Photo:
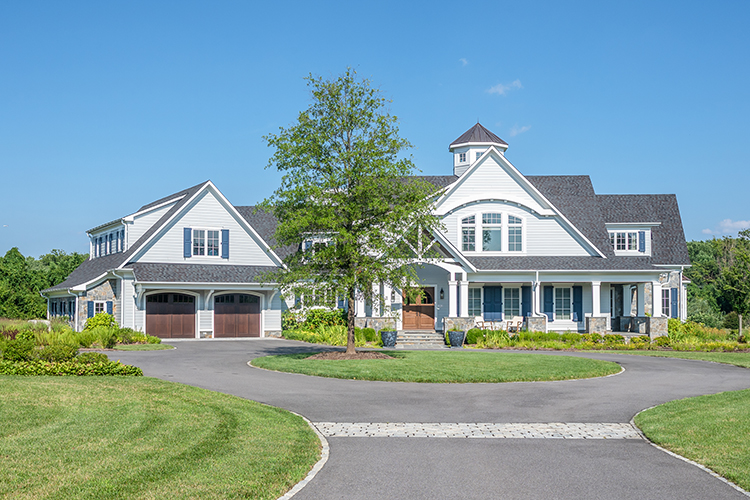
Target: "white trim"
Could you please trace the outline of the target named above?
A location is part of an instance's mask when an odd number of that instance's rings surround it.
[[[128,222],[134,222],[135,217],[141,216],[141,215],[149,213],[153,211],[161,208],[170,204],[173,204],[182,199],[186,196],[184,193],[183,195],[177,196],[158,205],[153,206],[135,213],[129,215],[122,218],[123,221]]]

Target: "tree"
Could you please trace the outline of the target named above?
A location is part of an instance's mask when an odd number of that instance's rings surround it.
[[[310,107],[300,113],[294,126],[264,137],[269,146],[275,148],[267,168],[274,167],[283,174],[280,187],[262,205],[279,220],[275,236],[277,246],[296,245],[301,249],[284,259],[285,267],[270,274],[267,279],[277,282],[285,295],[328,297],[330,304],[336,297],[347,298],[347,353],[354,354],[355,300],[364,299],[379,305],[381,299],[373,290],[373,283],[384,283],[401,291],[418,282],[411,245],[403,243],[408,232],[419,238],[437,228],[440,221],[432,214],[433,186],[413,176],[415,169],[410,159],[398,156],[412,145],[398,134],[397,118],[388,113],[385,97],[366,80],[360,80],[351,68],[335,79],[327,80],[309,75],[306,79],[312,98]]]
[[[717,287],[721,293],[723,300],[731,311],[735,311],[740,315],[747,316],[750,311],[750,228],[739,232],[738,238],[724,238],[721,245],[722,249],[718,263],[720,273],[717,279]]]

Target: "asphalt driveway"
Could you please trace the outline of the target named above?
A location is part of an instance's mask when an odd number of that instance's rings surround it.
[[[422,384],[340,380],[265,371],[247,366],[248,360],[263,355],[317,350],[315,345],[272,339],[174,342],[178,349],[167,351],[119,352],[109,357],[142,367],[145,375],[231,394],[294,411],[315,422],[422,422],[543,423],[547,422],[626,423],[640,410],[671,400],[750,387],[750,370],[707,362],[600,353],[575,355],[619,362],[626,370],[621,374],[604,378],[569,381],[490,384]],[[614,499],[618,498],[703,499],[748,498],[700,469],[668,455],[641,440],[485,439],[370,437],[329,437],[330,458],[319,474],[294,499],[390,499],[495,498]]]

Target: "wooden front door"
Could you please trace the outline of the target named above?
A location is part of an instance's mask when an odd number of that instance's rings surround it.
[[[195,338],[195,301],[193,296],[183,294],[167,293],[160,293],[147,296],[146,309],[146,333],[161,338]]]
[[[410,300],[407,293],[404,294],[403,307],[403,330],[433,330],[435,326],[434,320],[435,316],[434,291],[434,287],[424,287],[416,297]]]
[[[261,324],[260,301],[258,296],[246,294],[223,294],[215,297],[214,306],[214,333],[216,337],[259,337]]]

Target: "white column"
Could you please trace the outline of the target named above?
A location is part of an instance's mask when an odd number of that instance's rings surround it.
[[[652,283],[652,305],[653,303],[652,316],[655,317],[661,317],[662,315],[661,299],[662,293],[662,286],[660,282],[656,281]]]
[[[532,303],[532,308],[531,308],[533,316],[541,316],[541,291],[542,289],[541,282],[537,281],[532,283],[533,296]]]
[[[355,306],[356,316],[357,317],[361,318],[366,317],[366,310],[365,312],[366,307],[364,298],[362,297],[357,296],[355,300],[356,302]]]
[[[454,280],[450,280],[448,283],[448,292],[449,312],[448,316],[452,318],[457,317],[457,282]]]
[[[622,298],[623,306],[623,317],[629,317],[631,314],[632,297],[631,296],[631,284],[623,284],[623,294]]]
[[[383,286],[383,295],[382,316],[392,311],[391,293],[392,289],[389,285],[385,284]]]
[[[642,317],[645,316],[645,283],[638,283],[637,286],[637,311],[636,316]]]
[[[601,282],[597,281],[591,282],[592,292],[592,317],[599,317],[601,314]]]
[[[380,300],[380,283],[373,283],[372,288],[372,317],[381,317],[380,310],[381,308],[379,298]]]
[[[468,308],[468,280],[464,279],[464,280],[460,282],[460,303],[459,314],[463,317],[469,317]]]

